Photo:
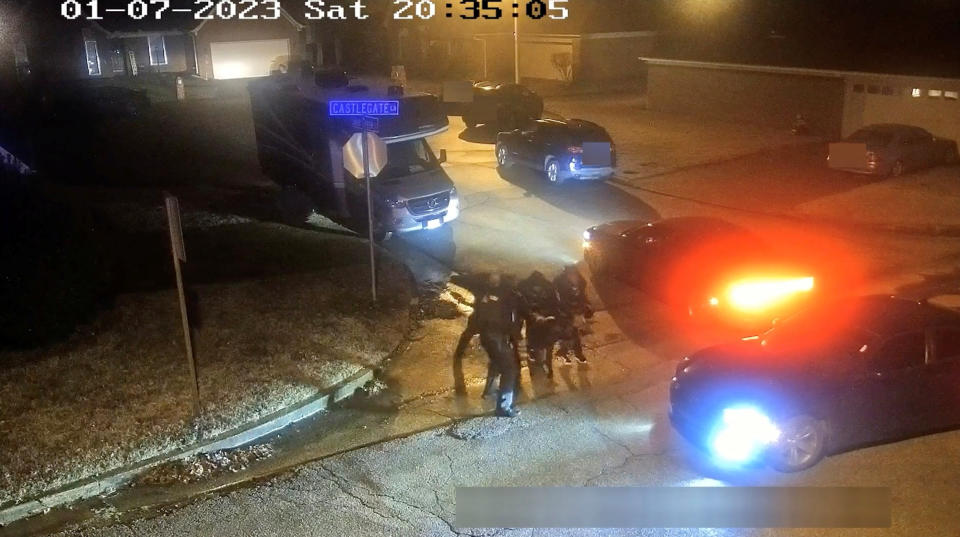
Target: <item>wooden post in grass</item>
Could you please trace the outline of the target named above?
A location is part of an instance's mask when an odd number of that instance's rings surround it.
[[[186,261],[185,249],[182,231],[178,199],[169,193],[164,193],[171,243],[173,264],[175,271],[184,336],[186,355],[192,382],[194,410],[195,418],[199,418],[201,411],[197,371],[194,354],[186,299],[182,275],[181,263]]]

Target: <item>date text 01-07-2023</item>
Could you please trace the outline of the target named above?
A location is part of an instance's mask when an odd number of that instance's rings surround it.
[[[124,6],[102,7],[100,0],[62,0],[60,7],[61,15],[67,19],[101,20],[106,15],[124,15],[133,20],[153,19],[160,20],[166,15],[174,13],[191,14],[198,20],[277,20],[283,15],[279,0],[194,0],[191,6],[171,6],[171,0],[128,0]],[[461,0],[457,3],[440,0],[393,0],[392,18],[396,20],[430,19],[436,16],[455,17],[466,20],[484,19],[493,20],[506,16],[516,18],[523,16],[536,20],[546,17],[553,19],[566,19],[569,15],[567,0]],[[308,20],[364,20],[370,17],[364,0],[356,0],[340,2],[333,0],[304,0],[302,17]]]

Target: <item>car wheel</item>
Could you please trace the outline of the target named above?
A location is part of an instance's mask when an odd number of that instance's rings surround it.
[[[890,175],[894,177],[900,177],[904,172],[904,166],[901,160],[897,160],[891,167]]]
[[[505,168],[510,167],[512,163],[508,148],[502,143],[498,143],[496,147],[496,155],[497,161],[499,166]]]
[[[559,162],[554,158],[549,158],[546,163],[545,168],[546,177],[551,184],[562,184],[564,180],[561,174]]]
[[[772,447],[768,455],[771,466],[775,469],[782,472],[795,472],[807,469],[818,463],[826,455],[828,428],[827,423],[807,415],[799,415],[785,421],[780,427],[780,437]]]

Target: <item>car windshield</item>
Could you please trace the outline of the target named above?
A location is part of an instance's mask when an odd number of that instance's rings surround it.
[[[873,146],[884,146],[889,145],[893,138],[893,133],[888,131],[882,131],[874,129],[860,129],[847,138],[847,141],[863,143]]]
[[[424,139],[417,139],[392,144],[388,144],[388,161],[386,166],[376,178],[385,179],[398,178],[416,174],[431,170],[440,169],[440,164],[435,158]]]

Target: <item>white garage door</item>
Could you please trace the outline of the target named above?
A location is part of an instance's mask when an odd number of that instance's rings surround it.
[[[214,77],[219,80],[268,76],[271,70],[271,66],[275,66],[279,63],[286,63],[290,53],[289,39],[225,42],[211,43],[211,57]]]

